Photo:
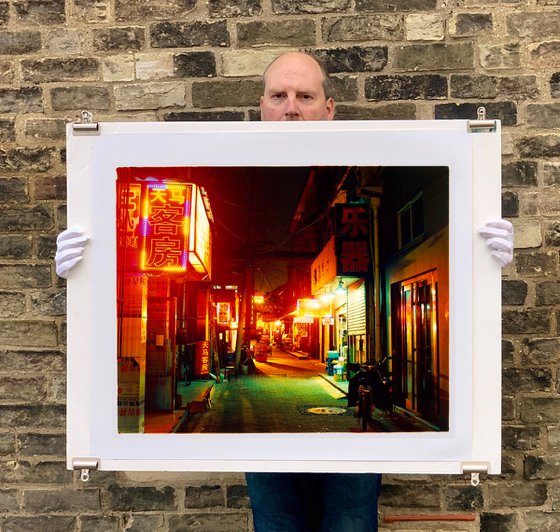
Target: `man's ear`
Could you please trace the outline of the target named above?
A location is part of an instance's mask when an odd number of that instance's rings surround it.
[[[332,97],[327,100],[327,119],[331,121],[334,117],[335,107],[334,99]]]

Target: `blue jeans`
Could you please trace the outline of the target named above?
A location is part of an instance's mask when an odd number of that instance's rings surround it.
[[[377,474],[311,473],[246,473],[246,479],[253,512],[255,532],[374,532],[378,531],[377,502],[380,488],[381,476]]]

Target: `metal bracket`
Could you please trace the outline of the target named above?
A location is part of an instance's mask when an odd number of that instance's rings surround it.
[[[472,133],[483,132],[494,132],[497,128],[497,124],[496,120],[486,120],[486,111],[485,107],[480,106],[477,110],[477,120],[468,120],[467,127],[468,131]]]
[[[90,481],[90,470],[98,470],[100,462],[99,458],[74,458],[72,461],[72,466],[74,470],[81,470],[80,478],[84,483]]]
[[[74,135],[81,134],[92,134],[99,135],[99,124],[93,121],[93,117],[92,113],[84,109],[81,113],[81,122],[74,122],[73,127]]]
[[[471,473],[471,485],[477,487],[480,483],[480,473],[488,473],[488,468],[489,470],[488,464],[482,463],[462,463],[462,472],[465,474]]]

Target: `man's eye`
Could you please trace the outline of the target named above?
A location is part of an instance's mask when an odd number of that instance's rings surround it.
[[[276,93],[271,95],[272,99],[282,99],[284,95],[283,93]]]
[[[304,100],[305,101],[309,101],[313,99],[313,97],[311,95],[307,94],[302,94],[301,96],[300,94],[300,99]]]

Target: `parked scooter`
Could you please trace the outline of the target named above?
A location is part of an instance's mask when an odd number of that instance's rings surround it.
[[[363,364],[348,363],[347,368],[352,371],[358,371],[349,381],[348,398],[348,406],[352,406],[356,407],[356,414],[360,419],[361,426],[362,430],[366,431],[368,426],[372,428],[374,424],[372,415],[376,407],[391,412],[393,408],[392,385],[389,374],[386,368],[387,357],[375,364],[371,363]]]

